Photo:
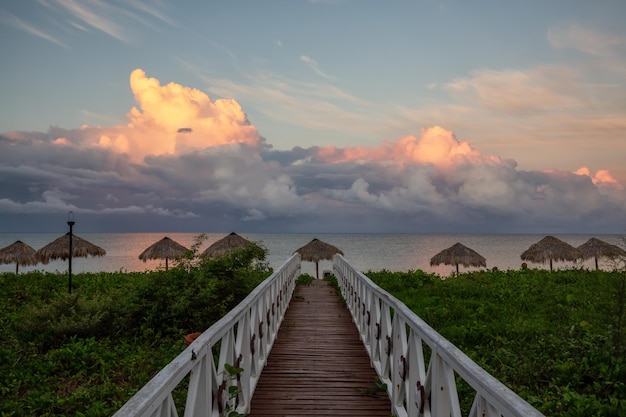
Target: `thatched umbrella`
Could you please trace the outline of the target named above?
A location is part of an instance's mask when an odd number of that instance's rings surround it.
[[[12,244],[0,249],[0,264],[9,264],[15,262],[16,264],[16,276],[19,272],[19,265],[35,265],[40,262],[37,257],[35,249],[19,240]]]
[[[613,244],[611,244],[596,238],[591,238],[577,248],[582,253],[583,259],[595,258],[595,263],[596,271],[598,268],[598,257],[605,257],[611,259],[621,256],[626,256],[626,251],[618,246]]]
[[[299,253],[303,261],[315,262],[316,266],[316,278],[319,278],[319,260],[331,260],[335,254],[345,255],[342,251],[335,246],[315,238],[307,244],[295,250],[294,253]]]
[[[57,259],[66,260],[70,257],[70,233],[67,233],[45,246],[39,249],[36,253],[39,260],[44,263]],[[72,257],[104,256],[107,252],[102,248],[93,244],[88,241],[73,234],[72,237]]]
[[[183,257],[188,250],[187,248],[168,237],[165,237],[147,248],[139,255],[139,259],[145,262],[149,259],[165,259],[166,265],[166,271],[168,268],[168,259],[179,259]]]
[[[224,255],[229,254],[239,249],[246,247],[250,245],[256,245],[256,244],[242,237],[234,232],[215,242],[206,249],[202,254],[209,257],[219,257]]]
[[[481,255],[475,251],[457,242],[452,246],[443,250],[431,258],[430,263],[431,266],[442,264],[451,265],[455,265],[457,275],[459,272],[459,263],[465,267],[473,266],[477,267],[481,266],[486,267],[486,259]]]
[[[102,248],[93,244],[84,239],[77,236],[72,233],[71,228],[74,225],[73,220],[69,232],[43,247],[36,252],[38,259],[45,264],[52,260],[58,259],[65,260],[69,259],[69,293],[71,293],[72,283],[72,265],[71,260],[75,257],[104,256],[107,252]]]
[[[559,239],[553,236],[547,236],[538,242],[533,244],[525,251],[521,255],[521,259],[525,261],[530,261],[536,263],[544,263],[549,260],[551,271],[553,268],[553,260],[558,261],[575,261],[584,257],[578,249]]]

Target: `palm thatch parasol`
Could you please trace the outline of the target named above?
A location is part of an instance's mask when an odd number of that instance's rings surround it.
[[[15,262],[16,264],[16,276],[19,272],[19,265],[36,265],[40,261],[37,257],[35,249],[19,240],[1,249],[0,250],[0,264],[7,264]]]
[[[72,257],[104,256],[107,252],[102,248],[93,244],[84,239],[77,236],[72,233],[73,221],[68,221],[70,228],[70,232],[60,237],[37,251],[36,254],[39,260],[46,265],[50,260],[59,259],[64,260],[69,259],[69,279],[68,290],[71,295],[72,287]]]
[[[45,246],[41,248],[36,252],[37,256],[42,263],[47,263],[51,260],[59,259],[66,260],[70,257],[70,233],[67,233]],[[76,235],[72,234],[72,257],[104,256],[106,252],[103,248],[99,247]]]
[[[442,264],[451,265],[455,265],[457,275],[459,272],[459,263],[465,267],[473,266],[477,267],[481,266],[486,267],[486,259],[481,255],[475,251],[457,242],[452,246],[443,250],[431,258],[430,263],[431,266]]]
[[[319,260],[331,260],[335,254],[345,255],[339,248],[315,238],[305,245],[295,250],[293,254],[298,253],[301,255],[301,259],[305,261],[315,262],[316,266],[316,278],[319,278]]]
[[[547,236],[538,242],[533,244],[525,251],[521,255],[521,260],[528,261],[535,263],[544,263],[549,260],[550,266],[550,270],[553,270],[553,261],[575,261],[584,257],[578,249],[559,239],[553,236]]]
[[[582,253],[583,259],[595,258],[595,263],[596,271],[598,268],[598,257],[605,257],[611,259],[621,256],[626,256],[626,251],[618,246],[613,244],[611,244],[596,238],[590,238],[589,240],[577,247],[577,249]]]
[[[149,259],[165,259],[166,265],[166,271],[168,268],[168,259],[179,259],[183,257],[188,250],[187,248],[168,237],[165,237],[147,248],[139,255],[139,259],[145,262]]]
[[[229,254],[239,249],[246,247],[250,245],[256,245],[256,244],[242,237],[234,232],[215,242],[206,249],[202,254],[209,257],[219,257],[224,255]]]

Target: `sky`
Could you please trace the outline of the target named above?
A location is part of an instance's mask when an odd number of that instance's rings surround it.
[[[626,233],[626,3],[622,0],[480,1],[328,0],[208,1],[194,0],[4,0],[0,6],[0,232],[54,232],[65,230],[69,211],[74,214],[76,232],[196,232],[481,233]]]

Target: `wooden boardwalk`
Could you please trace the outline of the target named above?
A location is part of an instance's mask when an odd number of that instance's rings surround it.
[[[263,371],[252,399],[250,417],[270,416],[274,417],[317,416],[331,416],[390,417],[391,405],[386,393],[367,395],[375,385],[376,373],[370,366],[370,361],[348,310],[343,304],[334,287],[323,280],[315,280],[310,286],[301,285],[297,287]]]

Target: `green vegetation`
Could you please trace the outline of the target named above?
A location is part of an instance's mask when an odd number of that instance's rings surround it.
[[[375,397],[379,395],[379,394],[383,394],[386,395],[388,386],[377,376],[373,384],[372,385],[365,388],[364,393],[366,396]]]
[[[184,336],[207,328],[240,302],[249,292],[271,274],[265,259],[268,252],[264,248],[251,246],[224,257],[213,259],[199,258],[196,244],[188,257],[169,270],[140,273],[98,273],[78,274],[73,276],[74,289],[72,295],[67,295],[67,275],[35,272],[20,275],[0,274],[0,416],[47,416],[60,415],[109,416],[122,406],[130,397],[184,349]],[[175,393],[175,398],[184,398],[184,394]]]
[[[228,399],[225,408],[225,416],[230,417],[245,417],[245,415],[237,412],[235,408],[237,403],[238,397],[241,392],[237,385],[228,385]],[[230,382],[233,383],[243,371],[243,369],[229,364],[225,364],[225,371]]]
[[[302,274],[300,275],[299,275],[296,281],[296,284],[299,285],[307,285],[305,286],[311,285],[311,284],[315,279],[316,278],[308,274]]]
[[[418,271],[395,273],[386,271],[365,273],[373,281],[402,301],[413,311],[485,369],[546,415],[575,416],[622,416],[626,407],[626,271],[622,267],[611,272],[580,270],[549,271],[537,269],[469,272],[442,281],[438,276]]]

